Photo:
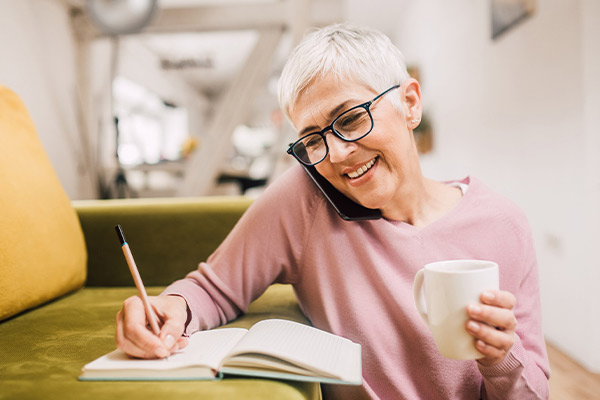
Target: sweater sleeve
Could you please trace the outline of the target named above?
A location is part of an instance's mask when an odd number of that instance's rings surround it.
[[[541,304],[539,292],[538,267],[531,233],[523,215],[520,219],[523,223],[519,230],[518,241],[522,248],[518,254],[522,254],[522,268],[514,270],[512,274],[517,279],[516,290],[517,303],[514,311],[518,323],[515,335],[515,342],[510,352],[502,362],[496,365],[487,367],[478,363],[478,367],[483,377],[484,386],[482,390],[482,398],[487,399],[549,399],[549,386],[548,381],[550,373],[545,344],[542,332],[541,309]]]
[[[313,206],[318,201],[313,188],[300,168],[292,168],[284,174],[275,182],[252,204],[217,250],[204,262],[200,263],[198,269],[189,273],[184,279],[175,282],[165,289],[163,295],[180,295],[186,300],[190,313],[185,333],[190,334],[198,330],[211,329],[234,319],[241,313],[246,312],[250,303],[264,292],[268,286],[274,283],[295,283],[299,279],[298,263],[309,229]]]

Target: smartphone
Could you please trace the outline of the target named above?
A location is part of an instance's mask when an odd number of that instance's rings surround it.
[[[355,202],[340,192],[328,181],[321,175],[319,174],[314,166],[308,166],[301,164],[304,169],[332,206],[341,218],[348,221],[359,220],[374,220],[382,218],[381,210],[367,208]]]

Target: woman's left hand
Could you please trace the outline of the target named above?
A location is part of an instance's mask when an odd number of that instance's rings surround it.
[[[485,357],[478,360],[483,366],[491,366],[499,363],[503,361],[512,347],[515,341],[515,330],[517,325],[517,321],[513,311],[516,303],[516,297],[511,293],[506,291],[494,290],[489,290],[482,293],[480,297],[481,304],[472,304],[467,307],[467,313],[470,318],[467,322],[466,329],[475,339],[475,345],[478,351],[482,353]]]

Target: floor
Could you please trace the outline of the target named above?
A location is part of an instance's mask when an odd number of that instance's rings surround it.
[[[550,400],[600,400],[600,374],[593,374],[589,372],[549,343],[547,343],[547,347],[551,370],[550,389]]]

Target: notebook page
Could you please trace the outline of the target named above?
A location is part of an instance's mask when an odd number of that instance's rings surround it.
[[[149,360],[133,358],[128,356],[120,350],[116,350],[87,364],[83,369],[90,370],[165,370],[197,365],[205,366],[217,370],[222,359],[245,334],[247,330],[239,328],[229,328],[197,332],[190,337],[188,346],[165,359],[153,359]]]
[[[328,376],[332,375],[346,381],[360,381],[362,372],[361,363],[361,349],[359,345],[349,340],[309,326],[290,321],[273,319],[262,321],[255,324],[238,344],[232,350],[229,356],[246,353],[261,353],[271,355],[296,364],[300,366]]]

